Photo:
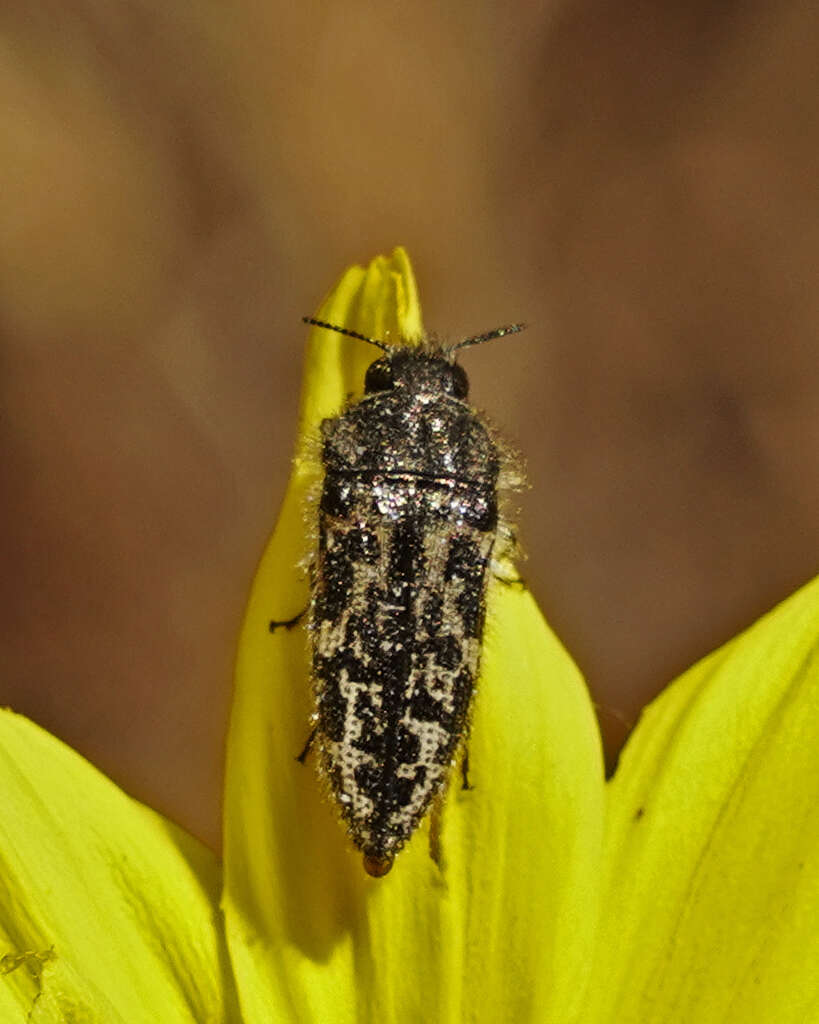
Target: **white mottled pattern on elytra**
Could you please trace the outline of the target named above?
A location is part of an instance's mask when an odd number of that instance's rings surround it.
[[[400,777],[413,779],[418,765],[422,765],[427,769],[424,780],[413,787],[408,803],[390,816],[389,823],[393,828],[400,828],[410,822],[414,822],[423,813],[449,768],[448,764],[442,765],[436,761],[436,754],[451,738],[449,732],[435,722],[421,722],[405,714],[401,721],[408,730],[419,738],[420,747],[417,762],[401,764],[395,773]]]
[[[399,722],[419,740],[419,754],[409,762],[395,765],[395,779],[413,779],[421,766],[425,777],[415,784],[404,804],[393,809],[385,821],[389,835],[373,835],[372,819],[378,815],[374,800],[360,788],[355,771],[363,765],[377,766],[374,757],[358,748],[364,724],[356,710],[356,696],[365,689],[373,706],[381,708],[382,682],[351,679],[343,669],[339,692],[343,701],[343,735],[339,742],[320,741],[334,790],[355,842],[364,849],[371,843],[397,849],[409,837],[449,774],[452,750],[465,733],[466,720],[459,726],[457,736],[441,723],[419,720],[409,714],[409,703],[415,693],[425,692],[444,714],[453,714],[458,706],[456,692],[464,686],[464,675],[474,684],[480,655],[480,638],[463,636],[464,627],[458,601],[468,583],[457,578],[444,580],[454,534],[475,544],[482,558],[489,558],[495,534],[481,531],[443,519],[431,521],[423,540],[424,569],[420,577],[412,581],[412,610],[416,633],[411,642],[425,639],[424,608],[435,593],[442,599],[438,636],[449,635],[457,642],[460,656],[454,669],[436,665],[432,653],[417,651],[404,684],[404,710]],[[386,586],[389,576],[389,559],[395,532],[394,522],[380,522],[376,530],[381,552],[377,563],[355,562],[350,600],[338,620],[314,622],[317,650],[328,658],[347,645],[365,666],[369,660],[359,637],[351,639],[348,632],[350,617],[371,618],[373,632],[382,633],[382,625],[401,607],[391,602]],[[344,521],[324,521],[329,551],[340,534],[365,527],[364,507]],[[371,607],[369,591],[373,583],[383,595],[376,607]],[[399,721],[375,723],[379,733],[396,729]],[[388,650],[389,641],[383,640],[382,650]],[[362,506],[366,506],[367,496],[362,493]],[[321,680],[315,680],[320,697]]]

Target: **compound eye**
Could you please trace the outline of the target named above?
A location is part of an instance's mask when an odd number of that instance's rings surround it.
[[[390,390],[392,389],[394,382],[393,369],[389,359],[383,358],[376,361],[369,366],[366,372],[364,386],[366,394]]]
[[[455,363],[452,367],[452,392],[455,398],[463,399],[467,397],[469,390],[469,385],[467,376],[465,371],[460,364]]]

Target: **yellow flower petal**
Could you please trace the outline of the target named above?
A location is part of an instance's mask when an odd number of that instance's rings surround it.
[[[219,872],[214,857],[192,837],[124,794],[80,756],[21,716],[3,710],[0,715],[0,1015],[3,1024],[26,1021],[150,1024],[221,1022],[234,1019],[234,1003],[227,974],[218,915]]]
[[[819,580],[814,580],[734,640],[689,670],[647,710],[626,750],[611,788],[607,856],[607,900],[590,1009],[583,1021],[650,1024],[661,1021],[803,1024],[819,1019],[819,772],[815,761],[819,743]]]
[[[428,824],[407,844],[387,878],[368,878],[318,781],[311,759],[303,767],[294,760],[308,734],[311,703],[304,630],[268,632],[269,620],[286,620],[307,607],[308,587],[304,566],[314,531],[304,497],[321,473],[315,458],[315,439],[321,419],[339,413],[348,392],[360,394],[364,368],[378,356],[366,344],[315,329],[310,336],[302,411],[302,440],[284,506],[253,586],[240,644],[227,773],[224,905],[229,944],[247,1020],[408,1022],[482,1020],[557,1020],[582,994],[596,919],[604,795],[599,740],[591,708],[576,669],[543,622],[530,597],[516,587],[493,586],[490,596],[485,656],[470,740],[472,791],[462,793],[456,780],[446,800],[442,832],[443,874],[430,858]],[[406,255],[398,249],[393,256],[347,272],[321,308],[319,318],[379,338],[417,338],[422,331],[414,280]]]

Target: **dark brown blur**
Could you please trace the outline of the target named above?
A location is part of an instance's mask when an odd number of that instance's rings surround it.
[[[0,701],[29,715],[80,750],[126,788],[218,846],[222,758],[236,637],[251,576],[282,497],[291,452],[305,330],[300,322],[346,265],[403,243],[415,259],[428,328],[454,338],[520,318],[533,324],[527,333],[464,354],[474,398],[527,455],[532,487],[523,499],[524,575],[589,680],[612,755],[643,704],[677,673],[815,574],[819,549],[819,372],[817,368],[819,181],[819,7],[808,2],[520,5],[367,2],[215,5],[55,0],[0,9],[0,356],[2,360],[2,627]]]

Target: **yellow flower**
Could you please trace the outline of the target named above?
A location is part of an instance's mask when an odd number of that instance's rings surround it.
[[[319,474],[313,443],[319,422],[359,389],[373,351],[360,342],[315,330],[310,339],[299,448],[283,510],[253,587],[240,645],[228,755],[224,881],[213,857],[181,830],[126,796],[75,753],[18,715],[0,712],[0,1021],[151,1023],[223,1022],[334,1024],[513,1021],[517,1024],[648,1024],[660,1022],[805,1024],[819,1019],[819,878],[816,750],[819,731],[819,581],[810,584],[675,682],[643,716],[608,787],[604,785],[595,717],[579,675],[525,591],[496,585],[491,591],[483,667],[470,740],[472,791],[453,786],[446,800],[442,832],[443,872],[430,858],[425,824],[383,879],[368,878],[317,782],[314,767],[294,760],[309,731],[310,695],[304,634],[300,630],[269,632],[268,622],[296,615],[307,603],[305,501]],[[318,316],[371,336],[414,339],[423,333],[413,274],[404,252],[346,273]]]
[[[427,826],[402,850],[390,875],[376,881],[366,876],[318,783],[312,766],[294,760],[308,733],[311,704],[304,634],[299,630],[268,632],[269,619],[288,619],[306,606],[305,498],[319,472],[309,445],[323,418],[338,413],[348,393],[360,391],[365,368],[378,355],[364,343],[315,329],[309,343],[299,451],[281,516],[257,575],[243,629],[229,748],[225,861],[227,928],[245,1012],[255,1021],[274,1008],[288,1021],[354,1021],[545,1020],[573,1001],[583,986],[596,921],[602,826],[603,787],[599,740],[591,708],[577,670],[544,623],[529,594],[497,585],[491,594],[483,670],[469,741],[473,791],[452,790],[445,806],[442,840],[445,868],[443,876],[429,856]],[[423,332],[415,282],[406,255],[398,249],[391,258],[349,270],[318,312],[319,318],[377,338],[414,338]]]
[[[77,754],[21,716],[4,709],[0,719],[0,1021],[87,1024],[126,1024],[216,1022],[238,1020],[218,906],[220,871],[212,854],[180,829],[127,796]]]

